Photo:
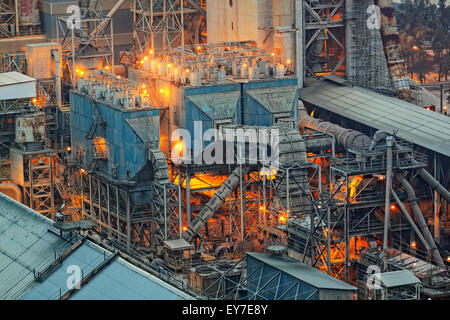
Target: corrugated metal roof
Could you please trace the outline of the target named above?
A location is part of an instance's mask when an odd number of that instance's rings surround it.
[[[251,89],[246,91],[249,95],[270,112],[273,113],[280,113],[291,112],[293,106],[298,104],[296,100],[298,90],[297,86],[284,86],[275,88],[271,87],[267,88]]]
[[[52,233],[48,232],[48,229],[51,225],[51,221],[18,202],[0,193],[0,300],[5,299],[17,299],[25,293],[35,285],[33,271],[33,269],[41,270],[51,263],[54,259],[54,250],[65,246],[66,241]]]
[[[63,239],[54,233],[48,231],[52,226],[52,221],[0,192],[0,300],[24,299],[28,300],[57,299],[68,290],[66,283],[69,275],[67,267],[71,265],[78,265],[83,271],[83,275],[87,275],[112,254],[91,242],[87,241],[70,253],[55,270],[42,282],[36,282],[34,276],[34,270],[41,272],[55,260],[55,252],[62,254],[71,248],[73,244]],[[116,257],[112,262],[100,270],[91,280],[72,295],[70,299],[149,299],[193,299],[190,296],[120,258]]]
[[[131,118],[125,119],[128,124],[136,134],[144,143],[153,142],[159,142],[160,125],[160,121],[159,116],[141,116],[143,117]]]
[[[230,92],[221,92],[206,94],[192,95],[185,97],[189,100],[194,104],[212,119],[215,120],[230,119],[234,116],[240,96],[240,91],[232,91]]]
[[[251,252],[246,254],[266,264],[271,266],[296,278],[317,288],[323,289],[346,290],[356,291],[357,288],[330,276],[318,270],[296,260],[284,255],[275,255]]]
[[[111,255],[111,253],[94,247],[91,243],[86,242],[79,247],[72,253],[63,260],[61,265],[41,283],[39,283],[24,295],[21,299],[26,300],[52,300],[60,298],[60,294],[64,295],[68,290],[66,283],[67,280],[70,275],[67,271],[69,266],[74,265],[78,266],[82,270],[84,275],[88,274],[103,262],[105,258]]]
[[[34,82],[37,80],[33,78],[18,72],[8,72],[6,73],[0,73],[0,88],[1,86],[14,85],[29,82]]]
[[[157,278],[125,261],[119,257],[115,257],[111,263],[102,268],[85,284],[71,295],[68,299],[81,300],[154,300],[161,299],[166,300],[187,299],[192,298],[186,294]],[[51,300],[58,299],[65,294],[68,290],[66,283],[69,276],[68,267],[73,265],[77,266],[82,270],[82,274],[85,276],[102,264],[112,253],[87,240],[63,260],[60,266],[49,276],[41,283],[38,284],[21,298],[25,300]]]
[[[193,298],[159,279],[136,267],[121,258],[116,258],[114,261],[103,269],[91,280],[80,289],[73,294],[70,299],[75,300],[169,300],[185,300]]]
[[[427,110],[402,100],[384,95],[358,86],[340,85],[328,80],[322,80],[300,90],[299,95],[302,100],[347,118],[361,123],[370,127],[390,133],[398,129],[397,136],[425,148],[445,155],[450,157],[450,118],[446,116]]]
[[[388,288],[401,286],[406,285],[416,284],[421,282],[411,271],[407,270],[399,270],[401,271],[396,271],[390,272],[380,273],[380,280],[384,287]]]

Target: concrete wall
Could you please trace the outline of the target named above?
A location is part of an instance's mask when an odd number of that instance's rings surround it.
[[[207,0],[207,22],[208,43],[213,43],[229,41],[245,41],[250,40],[257,41],[258,33],[258,21],[256,13],[258,6],[258,0]]]
[[[295,71],[302,72],[303,68],[295,68],[295,64],[300,64],[299,57],[303,57],[302,48],[302,28],[297,25],[302,23],[302,0],[207,0],[207,22],[208,43],[213,43],[231,41],[242,41],[251,40],[257,42],[258,47],[269,53],[275,53],[281,57],[281,63],[286,65],[291,63]],[[298,82],[302,85],[302,80]]]

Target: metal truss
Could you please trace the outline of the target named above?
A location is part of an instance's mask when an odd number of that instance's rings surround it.
[[[369,236],[384,234],[384,221],[385,189],[384,176],[386,172],[386,150],[380,148],[371,152],[361,153],[350,150],[344,157],[332,157],[330,167],[330,185],[325,185],[322,196],[311,202],[311,213],[303,218],[290,221],[288,229],[289,247],[300,254],[303,261],[337,278],[350,282],[352,261],[358,257],[360,244]],[[414,170],[423,166],[427,163],[425,155],[415,152],[411,146],[399,139],[399,143],[403,145],[402,149],[395,151],[393,166],[395,170]],[[409,235],[411,227],[404,218],[401,211],[391,209],[390,230],[392,242],[396,236],[401,238],[402,233]],[[406,195],[402,192],[396,191],[401,200],[406,200]]]
[[[23,156],[24,180],[23,191],[25,204],[38,212],[50,217],[55,211],[55,191],[54,193],[55,170],[56,162],[54,152],[44,152],[40,153],[24,153]]]
[[[96,222],[98,227],[97,230],[102,236],[114,242],[120,247],[125,248],[129,251],[140,252],[144,252],[150,248],[152,242],[151,233],[151,224],[152,218],[150,210],[150,192],[149,188],[135,189],[118,186],[109,182],[104,179],[93,174],[88,174],[81,170],[80,171],[78,183],[82,191],[82,219],[90,219]]]
[[[90,13],[89,16],[85,16],[80,19],[80,29],[74,27],[70,28],[67,26],[75,23],[67,17],[57,17],[57,42],[61,44],[62,53],[67,71],[72,84],[75,85],[77,77],[77,68],[88,69],[96,69],[100,67],[109,66],[113,69],[114,65],[114,35],[112,18],[99,13]]]
[[[162,184],[154,181],[151,185],[151,202],[150,206],[151,210],[151,231],[155,241],[156,241],[155,245],[163,247],[163,241],[180,239],[183,226],[180,191],[180,187],[170,182]]]
[[[141,55],[150,50],[158,54],[165,54],[172,49],[190,43],[199,43],[199,29],[201,20],[199,18],[200,14],[206,15],[204,9],[198,4],[197,0],[182,1],[176,0],[134,0],[131,9],[134,19],[134,27],[135,51],[140,53]],[[185,34],[190,34],[194,38],[185,39]],[[186,28],[192,32],[185,33]]]
[[[247,262],[247,256],[244,256],[232,266],[229,270],[225,272],[207,288],[203,291],[203,295],[213,299],[223,300],[311,300],[318,291],[315,289],[305,292],[301,292],[300,281],[281,282],[282,278],[283,272],[274,270],[264,263],[260,263],[253,268],[249,269]],[[237,280],[233,271],[237,269],[242,270]]]
[[[261,222],[261,215],[264,215],[264,211],[260,210],[262,197],[261,196],[262,191],[258,185],[260,185],[261,179],[257,170],[256,174],[242,174],[243,170],[241,165],[241,170],[239,187],[236,189],[224,204],[224,211],[229,210],[230,228],[230,233],[234,240],[241,242],[251,239],[251,235],[257,231],[257,227]]]
[[[306,76],[311,76],[318,77],[325,74],[335,74],[345,62],[346,58],[346,50],[343,39],[345,39],[345,24],[344,20],[345,0],[331,0],[323,1],[303,0],[305,11],[305,46],[306,62],[305,64]],[[315,70],[314,65],[320,66],[321,70]],[[316,41],[317,46],[313,47]]]
[[[13,2],[1,0],[0,3],[0,38],[5,38],[14,37],[16,32],[12,32],[10,26],[14,25],[14,29],[18,29],[19,26],[18,21],[18,17],[16,12],[18,7],[12,8]],[[16,6],[18,1],[15,1]]]
[[[0,72],[9,72],[16,71],[22,73],[26,73],[26,62],[25,53],[23,52],[3,52],[0,56]]]

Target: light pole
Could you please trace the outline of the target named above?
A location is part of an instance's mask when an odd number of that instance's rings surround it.
[[[418,63],[417,67],[421,68],[420,67],[420,50],[418,46],[416,45],[415,45],[411,48],[415,51],[418,51]],[[419,69],[418,76],[419,83],[421,83],[421,80],[420,71]],[[415,58],[414,61],[415,63]]]

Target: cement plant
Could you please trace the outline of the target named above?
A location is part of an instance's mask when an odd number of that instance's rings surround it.
[[[363,0],[0,0],[0,300],[442,300],[450,299],[450,119],[446,111],[450,101],[450,6],[447,2]],[[422,20],[430,26],[421,30],[415,22],[406,22],[423,2],[430,13]],[[264,306],[255,305],[245,312],[266,312]]]

